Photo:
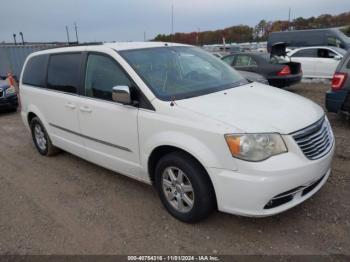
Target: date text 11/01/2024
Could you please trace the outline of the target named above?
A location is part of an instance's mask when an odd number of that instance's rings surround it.
[[[220,261],[219,257],[215,256],[208,255],[190,256],[166,256],[162,256],[156,255],[158,256],[128,256],[127,259],[129,261]]]

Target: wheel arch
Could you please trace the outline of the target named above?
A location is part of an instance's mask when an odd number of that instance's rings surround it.
[[[38,117],[44,126],[45,129],[48,130],[49,130],[49,125],[45,118],[41,113],[39,109],[35,106],[33,105],[29,105],[31,106],[28,106],[27,114],[26,115],[26,119],[29,127],[31,121],[34,117]]]
[[[210,177],[205,167],[194,155],[187,151],[179,147],[170,145],[160,145],[153,149],[148,160],[147,167],[151,182],[153,183],[155,174],[155,171],[157,164],[161,158],[165,155],[175,152],[179,152],[189,157],[199,165],[205,172],[208,176],[210,180],[211,181]]]
[[[27,120],[29,127],[31,123],[31,122],[34,117],[38,117],[37,116],[35,113],[31,112],[30,111],[27,115]]]
[[[215,188],[212,180],[205,167],[194,155],[187,151],[179,147],[170,145],[160,145],[153,149],[153,150],[149,157],[147,165],[149,177],[152,184],[153,185],[154,185],[155,177],[155,170],[158,162],[164,155],[169,154],[175,152],[179,152],[185,155],[197,163],[207,177],[207,178],[214,193],[215,202],[217,205],[217,201]]]

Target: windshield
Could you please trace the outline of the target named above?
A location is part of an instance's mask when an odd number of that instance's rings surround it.
[[[219,91],[248,83],[245,79],[240,76],[235,70],[219,59],[206,52],[194,47],[161,47],[157,48],[152,48],[120,51],[119,53],[133,68],[150,88],[157,97],[166,101],[182,99],[206,94]]]

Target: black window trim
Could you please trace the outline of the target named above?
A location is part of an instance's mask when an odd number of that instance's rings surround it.
[[[120,64],[119,62],[110,55],[104,52],[96,51],[84,51],[82,55],[82,67],[80,77],[81,75],[80,83],[80,87],[78,90],[78,94],[83,97],[85,98],[97,100],[111,103],[126,106],[131,106],[129,105],[125,105],[99,98],[85,96],[85,81],[87,65],[89,55],[92,54],[98,55],[106,57],[110,59],[114,62],[116,66],[120,68],[121,70],[129,80],[131,82],[132,86],[131,88],[133,88],[137,95],[138,101],[138,105],[130,105],[141,109],[145,109],[153,111],[157,111],[155,109],[149,100],[148,100],[139,87],[136,83],[128,73]]]
[[[93,54],[102,55],[112,59],[116,65],[120,67],[121,69],[129,79],[133,86],[132,86],[137,93],[138,98],[139,102],[137,106],[133,105],[133,107],[138,107],[139,109],[143,109],[152,111],[156,111],[154,107],[148,99],[143,93],[139,87],[136,83],[130,76],[127,72],[113,57],[106,53],[98,51],[67,51],[63,52],[59,52],[40,54],[34,56],[29,59],[39,56],[45,56],[46,59],[45,64],[45,68],[43,85],[39,86],[28,84],[22,81],[22,84],[36,88],[42,89],[46,91],[55,92],[75,96],[80,96],[85,98],[101,100],[102,101],[117,104],[116,102],[104,100],[102,99],[89,97],[85,96],[85,75],[86,71],[87,59],[89,54]],[[48,88],[48,68],[51,56],[60,55],[64,55],[67,54],[79,54],[81,55],[80,59],[79,76],[77,91],[76,93],[72,93]]]

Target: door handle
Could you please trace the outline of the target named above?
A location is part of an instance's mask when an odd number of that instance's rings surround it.
[[[92,109],[90,107],[86,106],[82,106],[81,108],[80,106],[80,111],[90,113],[92,112]]]
[[[74,103],[69,102],[68,103],[67,102],[65,106],[68,108],[72,109],[76,109],[76,105],[72,104]]]

